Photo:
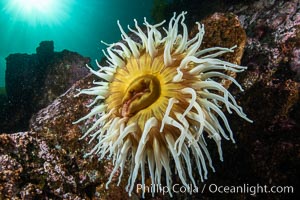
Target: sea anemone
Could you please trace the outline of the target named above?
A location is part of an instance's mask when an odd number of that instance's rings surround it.
[[[221,54],[234,51],[234,47],[230,48],[215,47],[199,50],[204,34],[204,26],[197,22],[198,32],[194,37],[189,38],[187,27],[184,22],[186,11],[178,15],[174,14],[167,28],[161,28],[165,21],[151,26],[144,18],[145,31],[144,32],[135,19],[135,29],[128,28],[138,41],[133,40],[118,23],[123,41],[108,45],[107,51],[104,53],[107,59],[108,66],[101,66],[97,63],[99,70],[88,69],[102,81],[94,82],[95,87],[81,90],[76,96],[81,94],[94,95],[96,99],[88,106],[94,106],[89,114],[77,121],[77,123],[90,118],[95,120],[82,137],[91,136],[90,141],[97,140],[97,145],[86,155],[97,154],[100,160],[107,156],[112,159],[114,167],[106,186],[111,182],[115,173],[119,170],[119,185],[127,161],[131,162],[130,175],[126,189],[130,196],[134,188],[136,180],[140,171],[142,185],[145,185],[145,179],[146,175],[151,178],[152,186],[161,185],[163,173],[165,184],[169,189],[171,197],[172,175],[175,171],[185,187],[190,188],[190,183],[196,186],[192,165],[195,165],[202,181],[207,178],[207,163],[214,172],[211,158],[205,138],[213,139],[216,144],[221,161],[222,159],[221,138],[230,139],[234,142],[233,134],[223,110],[229,113],[235,112],[242,118],[251,122],[236,101],[233,95],[221,84],[221,80],[230,80],[242,91],[240,84],[225,72],[243,72],[246,67],[217,59]],[[173,165],[177,169],[171,170]]]

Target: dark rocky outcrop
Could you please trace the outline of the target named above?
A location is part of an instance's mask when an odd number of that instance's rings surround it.
[[[14,132],[28,130],[29,124],[29,120],[34,112],[35,113],[52,102],[55,98],[64,93],[67,89],[71,87],[74,82],[87,75],[88,70],[85,66],[91,60],[82,56],[77,53],[64,50],[61,52],[54,52],[54,46],[53,41],[43,41],[36,49],[36,54],[31,55],[18,53],[9,55],[6,59],[7,63],[6,74],[6,89],[8,101],[0,105],[4,113],[0,117],[4,119],[0,121],[0,132]]]

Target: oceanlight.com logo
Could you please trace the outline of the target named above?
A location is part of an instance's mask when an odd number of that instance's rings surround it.
[[[231,186],[227,185],[207,184],[203,184],[201,188],[196,186],[192,184],[186,185],[175,184],[169,187],[168,186],[164,186],[160,184],[153,184],[149,185],[137,184],[137,190],[136,188],[137,193],[149,193],[153,194],[160,193],[164,195],[168,194],[177,193],[187,193],[191,194],[196,193],[202,193],[206,192],[214,194],[216,193],[223,194],[249,194],[253,196],[260,194],[294,194],[294,186],[272,186],[256,184],[257,185],[251,185],[244,183],[246,184]]]
[[[290,194],[294,193],[294,187],[292,186],[274,186],[262,185],[258,184],[254,185],[245,184],[236,186],[227,186],[212,184],[211,183],[208,187],[208,191],[211,193],[230,194],[239,194],[243,193],[252,195],[253,196],[257,195],[258,194]]]

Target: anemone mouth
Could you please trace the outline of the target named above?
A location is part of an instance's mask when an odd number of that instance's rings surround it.
[[[120,42],[108,45],[106,56],[109,66],[105,67],[99,65],[99,71],[90,69],[92,73],[101,78],[102,82],[95,82],[96,86],[92,88],[81,90],[77,96],[81,94],[96,95],[95,100],[88,106],[94,106],[90,113],[75,123],[91,118],[95,119],[92,125],[81,138],[91,136],[91,140],[97,140],[97,145],[86,155],[97,154],[101,160],[108,156],[113,159],[114,167],[106,186],[111,182],[115,173],[120,169],[119,184],[127,161],[131,163],[130,175],[126,189],[131,195],[140,171],[142,184],[145,185],[145,176],[149,175],[153,186],[161,184],[162,172],[167,176],[165,181],[171,197],[172,169],[169,163],[174,162],[177,174],[185,187],[190,188],[188,181],[196,186],[192,163],[196,163],[196,168],[202,181],[207,178],[207,163],[213,171],[212,160],[209,153],[209,147],[205,140],[207,138],[214,140],[217,146],[220,158],[222,160],[221,138],[230,139],[234,142],[233,133],[221,105],[225,107],[228,113],[234,112],[247,121],[251,122],[230,93],[217,80],[229,80],[242,90],[240,84],[233,78],[227,75],[222,71],[241,72],[247,68],[238,65],[217,59],[218,56],[228,52],[232,52],[233,48],[214,47],[209,49],[199,50],[204,33],[204,28],[198,23],[198,33],[192,38],[188,40],[188,32],[184,21],[186,12],[182,12],[179,16],[174,15],[170,21],[164,38],[158,29],[163,23],[151,25],[145,19],[144,24],[148,30],[145,34],[135,21],[135,29],[128,28],[134,34],[140,38],[140,43],[133,41],[124,31],[118,21],[122,37],[126,44]],[[183,34],[178,34],[180,26]],[[191,162],[192,158],[196,162]]]
[[[127,89],[125,93],[125,95],[122,101],[123,107],[122,105],[121,113],[122,117],[130,117],[132,116],[141,110],[145,109],[146,108],[156,101],[160,95],[160,85],[159,81],[155,76],[147,74],[143,76],[139,77],[132,81]]]

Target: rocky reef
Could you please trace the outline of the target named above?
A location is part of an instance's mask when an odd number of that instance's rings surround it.
[[[285,1],[281,0],[258,0],[249,4],[244,1],[237,1],[233,4],[224,4],[222,8],[215,11],[221,11],[201,20],[206,25],[206,38],[202,43],[207,47],[218,44],[231,46],[235,40],[238,45],[238,50],[234,56],[224,58],[248,67],[248,70],[240,74],[236,78],[242,85],[245,91],[241,92],[235,87],[227,83],[230,91],[237,98],[237,102],[243,107],[245,112],[254,122],[250,124],[229,113],[227,117],[235,136],[236,144],[223,140],[224,163],[214,158],[215,173],[210,173],[207,181],[203,183],[199,182],[199,192],[190,194],[186,193],[175,193],[175,199],[236,199],[240,200],[255,197],[259,199],[291,199],[294,195],[281,192],[272,194],[264,192],[256,194],[250,192],[231,194],[210,191],[208,187],[212,185],[223,186],[262,186],[266,185],[269,189],[273,186],[292,186],[295,194],[299,184],[300,154],[300,106],[299,93],[300,85],[299,81],[300,63],[300,2],[296,0]],[[59,56],[54,53],[54,57],[60,57],[56,63],[57,68],[47,68],[48,73],[42,78],[43,90],[32,89],[32,95],[40,98],[29,96],[30,101],[23,98],[16,99],[18,92],[14,93],[12,88],[7,90],[8,95],[24,107],[20,109],[27,109],[25,105],[37,105],[36,112],[31,118],[28,129],[22,132],[0,135],[0,199],[140,199],[140,193],[135,193],[130,198],[125,190],[128,174],[124,174],[120,186],[116,186],[117,176],[106,190],[105,184],[112,170],[112,164],[109,159],[98,161],[97,157],[84,158],[84,154],[92,148],[87,139],[79,140],[85,127],[90,121],[75,126],[71,123],[90,112],[86,105],[93,101],[89,96],[82,96],[74,98],[78,88],[87,88],[91,86],[95,77],[91,75],[81,78],[86,72],[79,71],[80,76],[76,75],[79,70],[83,70],[80,66],[89,61],[76,54],[64,50]],[[169,196],[159,193],[153,198],[149,194],[145,195],[148,199],[169,199]],[[200,14],[192,10],[191,18],[200,20]],[[34,85],[34,80],[27,80],[26,85]],[[36,55],[29,63],[39,62]],[[211,157],[218,158],[217,152],[213,152]],[[174,174],[174,184],[178,180]],[[18,91],[25,91],[21,87]],[[28,57],[23,54],[23,59]]]
[[[6,95],[2,95],[0,109],[3,113],[0,117],[0,132],[9,132],[9,133],[28,130],[29,126],[29,121],[33,114],[45,107],[57,97],[62,94],[78,80],[88,74],[88,70],[84,65],[89,63],[90,59],[82,56],[77,53],[64,50],[61,52],[54,52],[54,45],[53,41],[43,41],[36,49],[36,54],[22,54],[18,53],[9,55],[6,59]]]

